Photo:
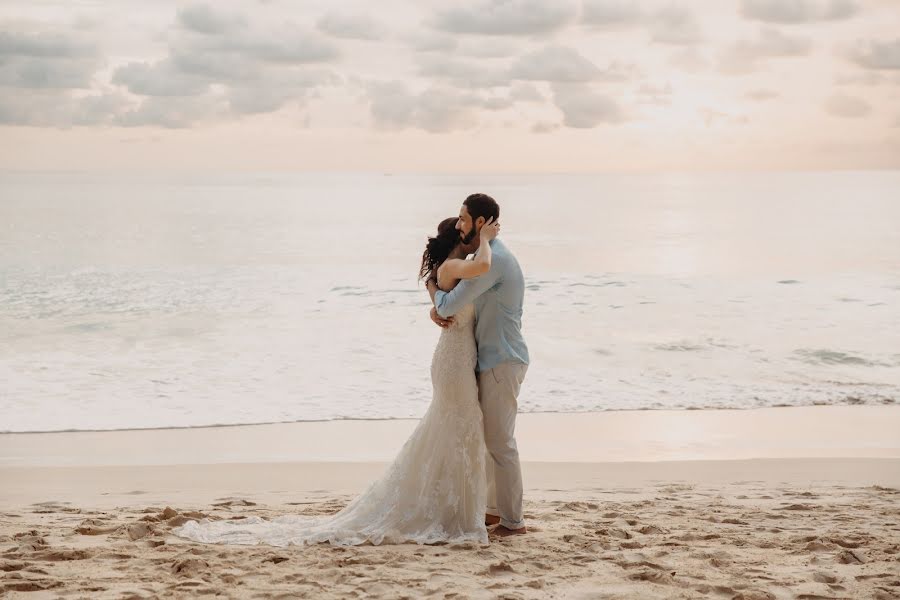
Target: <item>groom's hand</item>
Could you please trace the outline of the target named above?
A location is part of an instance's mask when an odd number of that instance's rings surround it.
[[[437,312],[436,308],[432,307],[430,312],[431,320],[441,327],[446,328],[450,326],[454,321],[454,317],[449,317],[445,319],[440,316]]]

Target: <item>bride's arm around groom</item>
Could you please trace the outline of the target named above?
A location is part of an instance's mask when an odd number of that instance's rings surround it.
[[[441,317],[445,319],[455,314],[468,304],[473,302],[480,296],[500,282],[500,271],[495,260],[487,272],[474,278],[462,280],[451,292],[445,292],[437,288],[437,286],[430,282],[428,288],[437,313]]]

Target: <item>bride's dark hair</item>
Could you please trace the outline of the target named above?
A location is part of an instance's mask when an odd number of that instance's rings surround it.
[[[437,229],[437,235],[433,237],[429,236],[423,256],[419,274],[420,279],[427,279],[448,257],[453,250],[460,242],[460,235],[456,228],[458,217],[451,217],[441,221]]]

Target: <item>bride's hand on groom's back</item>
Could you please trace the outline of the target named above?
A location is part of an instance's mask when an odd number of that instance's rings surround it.
[[[430,314],[431,320],[439,326],[443,328],[449,327],[454,321],[454,317],[451,316],[445,319],[440,316],[437,312],[436,308],[432,307]]]

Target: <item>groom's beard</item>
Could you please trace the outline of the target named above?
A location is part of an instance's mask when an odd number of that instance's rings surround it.
[[[473,225],[471,231],[461,239],[463,245],[467,246],[471,244],[477,234],[475,225]]]

